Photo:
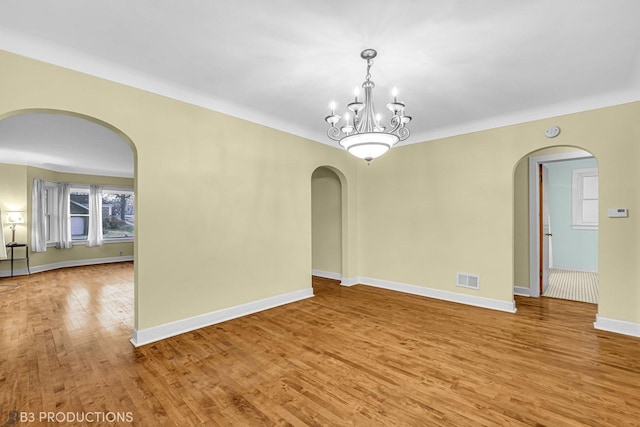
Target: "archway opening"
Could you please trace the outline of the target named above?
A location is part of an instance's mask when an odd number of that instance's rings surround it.
[[[578,147],[566,146],[553,146],[532,152],[523,157],[514,167],[514,294],[535,297],[547,297],[565,299],[597,304],[599,292],[598,285],[598,198],[598,161],[592,154]]]
[[[328,167],[319,167],[313,173],[311,179],[312,209],[312,275],[337,280],[341,280],[343,276],[343,206],[342,202],[343,194],[342,181],[335,171]]]
[[[44,272],[60,268],[104,264],[135,260],[136,216],[137,211],[135,172],[137,158],[135,145],[123,132],[108,123],[93,117],[69,111],[34,108],[10,112],[0,117],[0,174],[4,168],[6,174],[15,176],[12,182],[21,189],[17,191],[5,191],[0,196],[0,210],[17,209],[24,212],[25,221],[16,237],[29,246],[32,273]],[[102,209],[95,209],[97,220],[106,232],[103,244],[88,245],[85,230],[88,221],[82,210],[88,210],[81,199],[74,199],[74,211],[69,213],[72,236],[68,249],[55,249],[54,237],[48,233],[55,227],[48,225],[45,251],[34,253],[32,243],[32,189],[35,177],[54,185],[63,182],[75,187],[79,196],[93,184],[102,186]],[[132,326],[137,325],[137,275],[130,263],[124,274],[132,274],[129,289],[121,294],[130,309]],[[112,292],[111,299],[115,298],[115,288],[108,287],[98,290],[77,290],[78,302],[84,301],[88,304],[99,304],[105,301],[104,292]],[[95,309],[98,313],[106,308],[96,305]],[[46,220],[50,221],[52,213],[48,210]]]

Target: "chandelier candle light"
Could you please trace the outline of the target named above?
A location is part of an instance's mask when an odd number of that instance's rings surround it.
[[[409,129],[405,126],[412,118],[404,114],[405,104],[397,100],[397,88],[392,89],[393,101],[386,105],[392,114],[388,128],[381,124],[381,114],[376,114],[372,99],[372,91],[375,85],[371,78],[370,70],[377,53],[375,49],[366,49],[361,52],[361,57],[367,61],[367,69],[366,80],[361,84],[364,91],[364,102],[358,102],[359,88],[354,91],[355,101],[348,104],[347,108],[352,113],[346,112],[344,116],[345,123],[340,127],[337,126],[342,117],[335,114],[335,103],[330,103],[331,114],[324,119],[331,126],[326,134],[333,140],[338,141],[341,146],[357,157],[365,160],[369,164],[374,159],[382,155],[398,142],[407,139],[410,134]]]

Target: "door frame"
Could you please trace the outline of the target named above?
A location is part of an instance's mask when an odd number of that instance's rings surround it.
[[[540,192],[538,200],[539,204],[538,228],[539,232],[538,236],[539,246],[540,247],[539,256],[540,263],[538,269],[539,275],[538,279],[539,283],[539,294],[543,295],[549,284],[549,275],[550,263],[552,263],[551,254],[551,240],[549,198],[549,172],[546,163],[538,163],[538,188]],[[547,265],[540,265],[546,262]]]
[[[529,296],[534,297],[540,297],[540,238],[539,240],[541,230],[540,223],[540,190],[538,174],[539,174],[539,165],[546,163],[595,157],[594,155],[584,150],[575,148],[577,150],[567,152],[529,157]]]

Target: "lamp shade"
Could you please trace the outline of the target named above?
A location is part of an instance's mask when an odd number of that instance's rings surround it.
[[[6,220],[7,224],[23,224],[24,222],[24,218],[22,212],[7,212],[6,216]]]
[[[340,145],[347,149],[353,155],[369,162],[383,154],[398,142],[399,138],[396,135],[379,132],[373,132],[367,133],[356,134],[345,137],[340,141]]]

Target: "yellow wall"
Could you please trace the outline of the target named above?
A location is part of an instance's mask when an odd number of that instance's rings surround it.
[[[312,265],[313,269],[334,273],[342,275],[342,236],[341,223],[342,219],[341,184],[338,176],[332,170],[322,167],[313,172],[311,184],[312,188]]]
[[[29,108],[69,111],[109,123],[134,145],[136,159],[136,329],[142,329],[309,287],[311,262],[311,175],[318,166],[330,166],[340,171],[343,188],[343,272],[346,278],[371,277],[505,301],[513,300],[514,258],[514,170],[520,159],[534,151],[552,145],[574,145],[592,152],[599,160],[601,200],[600,251],[600,316],[640,323],[639,223],[640,185],[637,166],[640,134],[640,102],[395,148],[369,166],[339,150],[269,128],[125,86],[0,51],[0,118]],[[456,271],[481,275],[479,292],[454,287]],[[607,207],[629,207],[630,218],[610,221],[605,214]],[[545,127],[558,124],[563,132],[552,141],[544,137]],[[166,200],[180,207],[181,221],[177,224]]]
[[[135,328],[140,330],[273,296],[308,288],[310,284],[311,260],[311,176],[316,167],[328,165],[340,170],[355,191],[355,159],[343,151],[269,128],[143,91],[0,51],[0,118],[24,110],[38,109],[68,111],[109,124],[133,145],[136,159],[136,236],[135,253],[136,311]],[[355,226],[345,240],[352,242],[345,255],[350,260],[344,271],[355,273]],[[349,205],[356,206],[354,191],[348,191]],[[353,223],[356,209],[352,209],[348,223]],[[179,207],[179,222],[173,205]]]
[[[359,166],[360,231],[359,258],[361,275],[505,301],[512,300],[514,273],[514,170],[519,161],[534,151],[552,145],[568,145],[582,148],[597,156],[600,169],[600,262],[600,293],[599,316],[633,322],[640,322],[640,273],[638,269],[640,230],[639,216],[633,214],[640,206],[640,179],[637,166],[640,134],[640,102],[623,105],[543,120],[397,148],[376,161],[375,167]],[[456,272],[480,274],[481,291],[455,287]],[[630,209],[630,217],[623,220],[606,218],[607,207],[625,207]],[[552,141],[543,135],[549,125],[560,125],[562,133]]]
[[[12,234],[6,222],[6,213],[11,211],[22,212],[27,222],[27,201],[25,196],[27,192],[27,177],[26,168],[23,166],[4,164],[0,163],[0,211],[2,215],[3,231],[6,243],[10,242]],[[17,242],[27,242],[27,228],[24,223],[16,226],[16,231],[15,236]],[[0,263],[0,269],[8,269],[7,263]]]
[[[529,288],[530,284],[529,271],[530,266],[529,228],[529,169],[528,158],[523,158],[517,165],[514,171],[514,277],[514,287],[518,287]]]

